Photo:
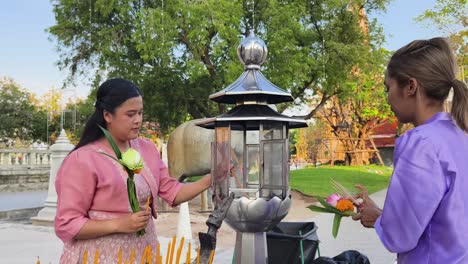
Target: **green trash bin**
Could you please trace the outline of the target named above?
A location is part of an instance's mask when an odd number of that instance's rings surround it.
[[[309,263],[314,260],[318,245],[317,227],[314,222],[280,222],[277,226],[267,233],[268,263],[271,264],[294,264]],[[301,258],[302,253],[304,257],[304,261],[302,263]],[[303,247],[301,252],[301,242]]]

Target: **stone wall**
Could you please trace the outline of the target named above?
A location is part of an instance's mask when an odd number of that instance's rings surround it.
[[[48,185],[50,170],[50,166],[37,165],[35,166],[0,166],[0,192],[15,192],[35,190],[48,190]]]

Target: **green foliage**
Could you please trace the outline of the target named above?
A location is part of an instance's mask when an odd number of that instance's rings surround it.
[[[45,131],[45,111],[37,111],[30,99],[31,94],[24,89],[12,79],[8,78],[4,78],[0,80],[0,139],[3,140],[7,138],[14,139],[29,140],[40,137]]]
[[[87,98],[83,100],[76,102],[76,105],[68,104],[66,105],[66,109],[74,112],[76,108],[76,122],[77,123],[73,124],[73,119],[71,118],[65,119],[69,121],[65,123],[64,127],[69,130],[72,134],[72,138],[78,141],[81,136],[87,121],[91,116],[95,109],[94,107],[95,97],[91,95]]]
[[[468,72],[466,69],[468,65],[468,0],[437,0],[435,6],[431,9],[426,10],[420,15],[416,17],[416,21],[420,22],[430,27],[437,26],[440,32],[449,37],[451,42],[452,47],[455,51],[457,58],[457,62],[460,67],[459,75],[458,78],[467,81]]]
[[[297,140],[298,130],[296,129],[294,129],[289,131],[289,149],[290,155],[296,155],[297,153],[296,144]]]
[[[426,10],[420,15],[416,17],[416,21],[428,23],[431,23],[432,26],[435,25],[442,31],[451,31],[457,28],[463,27],[467,27],[468,22],[466,21],[467,17],[468,1],[466,0],[437,0],[435,6],[431,9]]]
[[[313,89],[315,94],[330,95],[342,93],[352,95],[352,87],[346,86],[351,68],[366,61],[368,47],[365,43],[363,34],[359,27],[359,14],[352,8],[362,5],[368,13],[384,10],[387,0],[356,1],[332,0],[295,1],[273,0],[244,1],[236,0],[217,0],[195,1],[180,0],[168,1],[148,1],[135,0],[109,1],[98,0],[84,1],[56,0],[54,4],[56,24],[48,29],[56,40],[61,51],[60,66],[71,70],[72,77],[78,75],[90,75],[98,79],[104,71],[108,77],[120,76],[134,81],[144,91],[145,119],[160,122],[163,132],[167,132],[185,120],[218,115],[226,109],[206,100],[209,95],[226,87],[240,75],[243,69],[237,58],[236,49],[242,36],[246,36],[252,28],[266,43],[269,50],[269,57],[264,66],[264,74],[275,84],[290,91],[299,100],[306,100],[305,91]],[[371,37],[366,39],[378,48],[382,38],[378,27],[369,27]],[[280,110],[287,106],[282,104]]]
[[[369,189],[369,193],[373,193],[388,187],[391,173],[391,169],[389,167],[377,166],[373,165],[371,166],[323,166],[316,168],[309,168],[291,171],[290,184],[291,188],[302,192],[309,195],[325,197],[335,192],[330,182],[331,177],[349,190],[355,190],[354,185],[356,184],[360,184]]]

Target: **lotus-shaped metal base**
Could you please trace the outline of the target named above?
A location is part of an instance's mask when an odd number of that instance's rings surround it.
[[[291,203],[290,197],[289,196],[282,200],[276,196],[268,200],[263,198],[258,198],[253,200],[243,197],[234,199],[226,215],[225,221],[230,227],[239,232],[246,232],[250,233],[265,232],[277,225],[288,213]]]

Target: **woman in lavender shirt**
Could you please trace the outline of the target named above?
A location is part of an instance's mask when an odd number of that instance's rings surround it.
[[[388,64],[385,82],[388,95],[388,102],[400,123],[412,123],[415,127],[397,139],[394,155],[394,168],[383,209],[378,208],[374,202],[367,196],[367,191],[359,185],[360,195],[364,200],[359,214],[353,218],[360,221],[364,227],[373,227],[387,250],[398,254],[398,264],[413,264],[424,263],[443,264],[468,263],[468,92],[467,85],[456,78],[456,62],[447,40],[443,38],[434,38],[427,40],[416,40],[396,51]],[[444,102],[447,98],[453,88],[453,101],[450,113],[444,112]]]

